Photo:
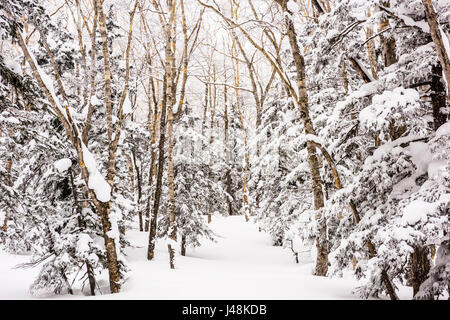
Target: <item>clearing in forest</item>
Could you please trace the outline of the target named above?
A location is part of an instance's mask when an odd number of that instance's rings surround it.
[[[200,248],[188,248],[186,257],[178,256],[175,270],[169,269],[167,245],[163,239],[158,241],[153,262],[146,260],[148,233],[139,231],[135,229],[127,231],[132,246],[126,250],[127,258],[131,271],[120,294],[109,295],[106,273],[103,280],[99,281],[104,294],[93,297],[81,295],[79,290],[75,290],[76,295],[48,296],[53,298],[124,299],[359,299],[357,295],[350,293],[357,283],[351,276],[340,278],[319,277],[312,275],[314,268],[314,259],[305,254],[300,257],[300,263],[296,265],[291,250],[280,247],[272,246],[269,234],[258,231],[258,226],[250,221],[246,223],[243,216],[222,217],[214,216],[210,225],[216,236],[216,242],[204,241]],[[38,269],[11,269],[14,265],[26,261],[28,257],[0,253],[0,283],[6,284],[0,288],[0,299],[29,299],[28,287],[37,275]],[[409,288],[400,289],[400,298],[410,298]]]

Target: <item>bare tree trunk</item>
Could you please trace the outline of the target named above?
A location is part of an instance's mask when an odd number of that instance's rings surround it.
[[[308,96],[306,87],[305,70],[305,63],[298,44],[294,25],[291,19],[286,14],[285,19],[288,28],[287,32],[291,48],[294,61],[296,67],[298,91],[298,105],[301,113],[301,117],[304,123],[305,133],[315,135],[313,124],[309,115]],[[324,206],[324,202],[322,188],[322,180],[320,174],[320,166],[316,152],[316,148],[312,142],[308,140],[307,145],[308,159],[312,180],[312,184],[314,200],[314,209],[319,210]],[[315,274],[321,276],[326,276],[328,269],[328,256],[327,233],[325,218],[320,212],[316,216],[319,226],[319,233],[316,238],[317,258],[316,263]],[[288,12],[287,4],[287,0],[274,0],[282,7],[283,11]]]
[[[435,49],[442,67],[443,73],[447,86],[447,104],[450,104],[450,56],[450,52],[448,52],[449,48],[446,48],[444,41],[448,44],[448,39],[440,26],[439,26],[434,8],[431,0],[421,0],[425,8],[427,21],[430,28],[430,32],[434,43]]]
[[[225,145],[225,149],[226,173],[227,194],[228,192],[227,199],[228,214],[229,216],[233,215],[232,208],[232,203],[230,197],[232,193],[231,185],[232,181],[231,176],[230,159],[229,140],[229,125],[228,114],[227,93],[227,87],[225,84],[224,89],[224,101],[225,105],[224,118],[225,123],[224,125]]]
[[[162,181],[164,161],[164,148],[166,132],[166,120],[167,98],[167,81],[165,73],[163,83],[163,94],[161,106],[160,126],[160,134],[158,147],[159,153],[158,165],[155,190],[154,203],[152,209],[152,213],[150,225],[149,236],[149,242],[147,256],[147,260],[152,260],[154,256],[154,252],[156,237],[157,219],[162,189]]]
[[[12,165],[13,161],[11,156],[7,159],[6,163],[7,183],[10,188],[13,185],[12,181],[11,173],[12,169]],[[8,224],[9,216],[8,211],[5,211],[4,222],[3,220],[3,225],[4,226],[0,227],[0,231],[2,231],[4,235],[2,241],[4,244],[6,241],[6,235],[8,228]],[[12,134],[12,130],[8,130],[8,134],[11,136]],[[0,132],[0,138],[1,136],[1,130]]]
[[[387,38],[382,35],[380,35],[381,41],[382,55],[384,63],[384,66],[387,67],[397,62],[396,51],[396,46],[395,39],[392,37]]]
[[[172,73],[173,72],[169,71],[169,75],[167,80],[169,84],[168,89],[169,95],[168,99],[169,103],[168,108],[168,173],[169,195],[169,234],[170,238],[173,242],[177,242],[177,229],[175,217],[175,206],[174,183],[174,175],[173,152],[174,143],[173,138],[173,114],[172,107],[173,99],[171,95],[172,87]],[[170,244],[169,242],[168,247],[171,270],[175,268],[175,261],[174,263],[175,255],[174,249],[175,245]],[[172,61],[170,61],[169,66],[172,66]]]
[[[156,88],[158,89],[156,93],[154,83],[152,77],[150,77],[149,80],[154,107],[153,114],[153,119],[151,129],[151,146],[150,144],[151,160],[149,170],[149,177],[148,186],[151,187],[153,183],[153,178],[156,173],[156,149],[152,146],[156,143],[157,135],[157,129],[158,113],[159,105],[157,97],[157,93],[159,94],[159,86]],[[151,200],[149,196],[147,203],[145,217],[145,226],[144,228],[145,232],[149,231],[150,219],[150,204]],[[148,56],[149,72],[152,73],[152,61],[149,55]],[[151,119],[151,114],[150,101],[149,103],[149,111],[148,118]]]
[[[349,60],[354,68],[361,77],[362,78],[364,82],[368,83],[372,81],[371,77],[365,71],[358,60],[352,57],[348,57]]]
[[[106,114],[108,127],[109,145],[107,173],[107,181],[113,190],[114,182],[116,158],[120,134],[124,119],[123,106],[128,90],[130,70],[130,54],[133,26],[133,19],[137,7],[138,1],[136,0],[132,11],[130,12],[128,36],[125,59],[126,65],[125,84],[120,98],[118,112],[117,116],[118,122],[115,130],[112,125],[112,114],[111,93],[110,82],[111,78],[108,45],[106,31],[106,23],[103,11],[101,0],[97,0],[97,8],[99,15],[99,26],[103,44],[105,88],[105,98]],[[111,238],[108,234],[111,229],[111,224],[109,218],[111,207],[111,202],[98,204],[103,222],[103,228],[107,258],[107,262],[110,278],[110,286],[112,294],[120,291],[120,279],[119,265],[117,255],[116,241],[119,242],[119,239]],[[114,131],[114,139],[111,137]]]
[[[181,238],[181,256],[185,256],[186,254],[186,236],[184,233]]]
[[[167,174],[168,178],[169,208],[169,236],[171,240],[168,245],[170,269],[175,269],[175,246],[177,239],[177,227],[175,217],[174,170],[173,157],[174,138],[173,137],[173,123],[174,119],[173,112],[173,106],[175,99],[174,95],[176,91],[174,80],[175,63],[174,58],[175,45],[176,23],[175,17],[176,7],[176,0],[169,0],[169,7],[171,14],[169,24],[166,29],[167,36],[166,51],[166,69],[167,79],[168,123],[168,170]],[[173,49],[171,48],[171,44],[173,45]]]
[[[434,129],[436,130],[447,121],[448,117],[443,111],[446,106],[446,94],[445,87],[441,80],[442,69],[440,65],[432,67],[432,76],[431,87],[432,93],[430,94],[433,107],[433,115]]]
[[[150,48],[150,42],[149,38],[152,38],[151,32],[144,14],[145,11],[141,3],[138,4],[141,14],[140,18],[147,38],[147,45],[144,45],[145,49],[147,52],[146,58],[149,70],[149,74],[148,81],[149,85],[148,100],[147,104],[148,106],[148,111],[147,124],[150,137],[150,142],[149,151],[151,155],[151,159],[149,167],[149,174],[148,185],[150,189],[153,184],[153,178],[156,174],[157,167],[156,166],[156,148],[154,148],[157,137],[157,129],[159,110],[159,105],[158,101],[160,100],[159,93],[159,85],[160,81],[156,78],[156,91],[153,74],[153,63]],[[152,199],[150,190],[146,198],[145,217],[145,224],[144,228],[145,232],[149,231],[150,223],[150,204]],[[154,107],[152,115],[152,101]]]
[[[132,173],[133,168],[133,164],[134,162],[134,167],[136,171],[137,185],[137,196],[138,210],[139,228],[142,233],[143,229],[143,213],[141,209],[142,197],[142,184],[141,179],[142,181],[141,171],[137,163],[136,154],[133,146],[131,153],[132,151],[132,158],[129,159],[130,165],[130,173],[132,181],[132,189],[133,195],[135,190],[134,183],[134,173]]]
[[[103,0],[95,0],[98,13],[99,14],[98,18],[100,33],[102,40],[103,45],[102,48],[104,63],[105,92],[105,100],[107,123],[107,127],[108,137],[110,144],[112,141],[112,135],[113,131],[112,118],[111,90],[111,76],[108,43],[106,25],[106,19],[103,10]]]
[[[243,204],[243,208],[244,216],[247,223],[249,220],[250,210],[248,202],[248,187],[247,183],[249,166],[249,154],[248,139],[247,132],[244,120],[244,116],[242,111],[241,102],[239,91],[240,82],[239,67],[238,54],[236,46],[238,42],[236,36],[233,37],[231,52],[234,61],[233,66],[235,77],[235,87],[236,103],[238,111],[240,123],[242,128],[244,143],[245,152],[244,153],[244,166],[242,174],[242,184]],[[232,17],[237,20],[237,12],[238,6],[235,10],[233,6],[233,1],[230,1],[232,13]]]
[[[135,180],[133,164],[133,159],[135,158],[134,154],[132,154],[133,158],[127,155],[128,162],[129,168],[130,179],[131,187],[131,191],[134,195],[135,189]]]
[[[95,283],[96,285],[95,277],[93,272],[92,267],[88,261],[86,261],[85,264],[86,264],[88,280],[89,282],[91,295],[94,296],[95,296]]]
[[[208,83],[209,82],[205,83],[205,94],[204,92],[205,100],[203,113],[202,128],[202,135],[204,135],[205,128],[207,115],[208,103],[208,97],[209,87]]]
[[[428,257],[429,253],[429,249],[426,247],[413,246],[414,250],[410,257],[410,271],[409,282],[411,286],[412,284],[413,290],[413,296],[415,296],[419,290],[422,283],[427,279],[430,268],[430,261]]]
[[[348,94],[349,90],[349,84],[348,77],[346,69],[346,67],[344,59],[342,59],[341,68],[343,80],[344,88],[346,94]]]
[[[216,109],[217,100],[217,96],[216,79],[216,68],[214,63],[213,66],[213,80],[212,89],[210,89],[211,112],[210,127],[210,139],[209,141],[210,145],[213,143],[214,139],[214,133],[213,135],[214,129],[214,121]]]
[[[377,58],[375,50],[375,43],[373,39],[369,39],[373,36],[373,31],[372,26],[368,26],[365,30],[366,34],[367,44],[367,52],[369,60],[372,75],[375,80],[377,80],[378,79],[377,72],[378,71]],[[369,18],[371,14],[370,11],[370,7],[367,11],[367,15]]]
[[[85,145],[88,146],[88,139],[94,108],[91,101],[92,96],[95,95],[95,76],[96,72],[95,68],[96,48],[96,36],[98,16],[97,7],[98,6],[94,5],[94,10],[93,25],[92,30],[90,35],[91,41],[91,56],[90,79],[90,91],[88,105],[88,112],[82,134],[82,140]]]
[[[109,277],[110,287],[111,293],[119,293],[121,285],[120,280],[121,280],[117,255],[115,239],[110,237],[108,234],[111,229],[111,224],[109,219],[110,207],[110,203],[100,203],[97,209],[99,212],[102,220],[103,234],[106,251],[107,261],[107,266],[109,273]],[[116,240],[119,241],[119,239]]]
[[[381,34],[380,35],[380,40],[382,56],[383,61],[384,65],[385,68],[397,62],[396,49],[396,45],[395,40],[392,36],[386,37],[385,35]],[[381,31],[385,30],[388,26],[388,19],[386,19],[381,23],[380,28],[381,26]],[[386,0],[383,5],[386,7],[389,7],[389,0]]]

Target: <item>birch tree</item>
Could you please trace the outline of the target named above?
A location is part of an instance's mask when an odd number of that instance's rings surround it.
[[[109,51],[107,39],[106,20],[103,10],[103,4],[99,0],[95,2],[96,12],[98,12],[98,22],[103,43],[105,90],[105,104],[107,119],[108,143],[105,147],[109,154],[106,181],[100,173],[94,158],[82,140],[82,131],[72,117],[69,104],[59,72],[54,63],[51,52],[46,50],[53,65],[53,76],[57,79],[58,88],[65,106],[62,106],[51,83],[47,80],[48,76],[43,73],[26,43],[19,27],[16,32],[15,36],[24,55],[40,88],[44,93],[51,106],[54,113],[62,124],[68,138],[76,152],[84,181],[89,190],[89,195],[95,206],[97,212],[101,218],[103,233],[107,255],[107,264],[109,273],[111,294],[119,292],[121,284],[117,249],[116,242],[118,236],[113,228],[117,228],[117,225],[113,225],[110,219],[111,197],[111,191],[114,187],[115,165],[116,154],[122,125],[124,120],[123,105],[128,88],[129,68],[129,51],[132,35],[132,24],[137,2],[135,2],[133,10],[130,14],[130,28],[126,60],[127,64],[126,81],[117,111],[118,123],[115,129],[111,120],[113,111],[111,103],[110,81],[111,77],[109,61]],[[4,7],[11,18],[18,14],[12,7]],[[46,42],[43,36],[44,47]],[[45,35],[42,30],[41,36]],[[34,27],[39,28],[39,24]]]

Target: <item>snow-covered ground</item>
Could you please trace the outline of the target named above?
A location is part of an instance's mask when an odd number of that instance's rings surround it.
[[[115,295],[107,294],[95,296],[73,295],[51,296],[51,298],[75,299],[79,298],[98,299],[266,299],[358,299],[358,296],[351,293],[357,282],[352,277],[337,278],[319,277],[313,276],[314,262],[311,258],[302,256],[299,265],[295,261],[290,250],[272,246],[268,234],[258,231],[258,227],[250,222],[246,222],[242,216],[226,217],[214,216],[211,227],[216,234],[217,242],[206,242],[199,248],[188,248],[186,257],[177,256],[177,268],[173,270],[169,269],[167,247],[163,240],[157,243],[154,261],[146,261],[148,233],[131,230],[127,232],[133,247],[127,250],[127,259],[132,270],[120,293]],[[28,260],[28,256],[16,256],[0,252],[0,299],[28,299],[35,298],[28,293],[28,288],[38,273],[38,269],[11,269],[18,264]],[[407,287],[400,287],[399,297],[403,299],[411,299],[412,289]],[[104,289],[104,293],[108,292],[107,283],[103,281]]]

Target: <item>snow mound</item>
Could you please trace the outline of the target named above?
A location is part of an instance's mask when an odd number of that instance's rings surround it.
[[[56,169],[57,169],[59,173],[63,173],[64,172],[70,168],[72,164],[72,161],[68,158],[64,158],[59,160],[58,160],[54,162],[54,165]]]
[[[436,204],[432,203],[425,202],[420,200],[414,200],[404,208],[403,213],[402,220],[404,224],[414,225],[421,221],[425,223],[428,219],[428,215],[429,215],[435,210]]]
[[[93,106],[100,106],[104,103],[102,101],[98,99],[96,95],[92,95],[90,101]]]
[[[446,135],[450,135],[450,121],[447,122],[439,127],[436,131],[436,138],[439,138]]]

